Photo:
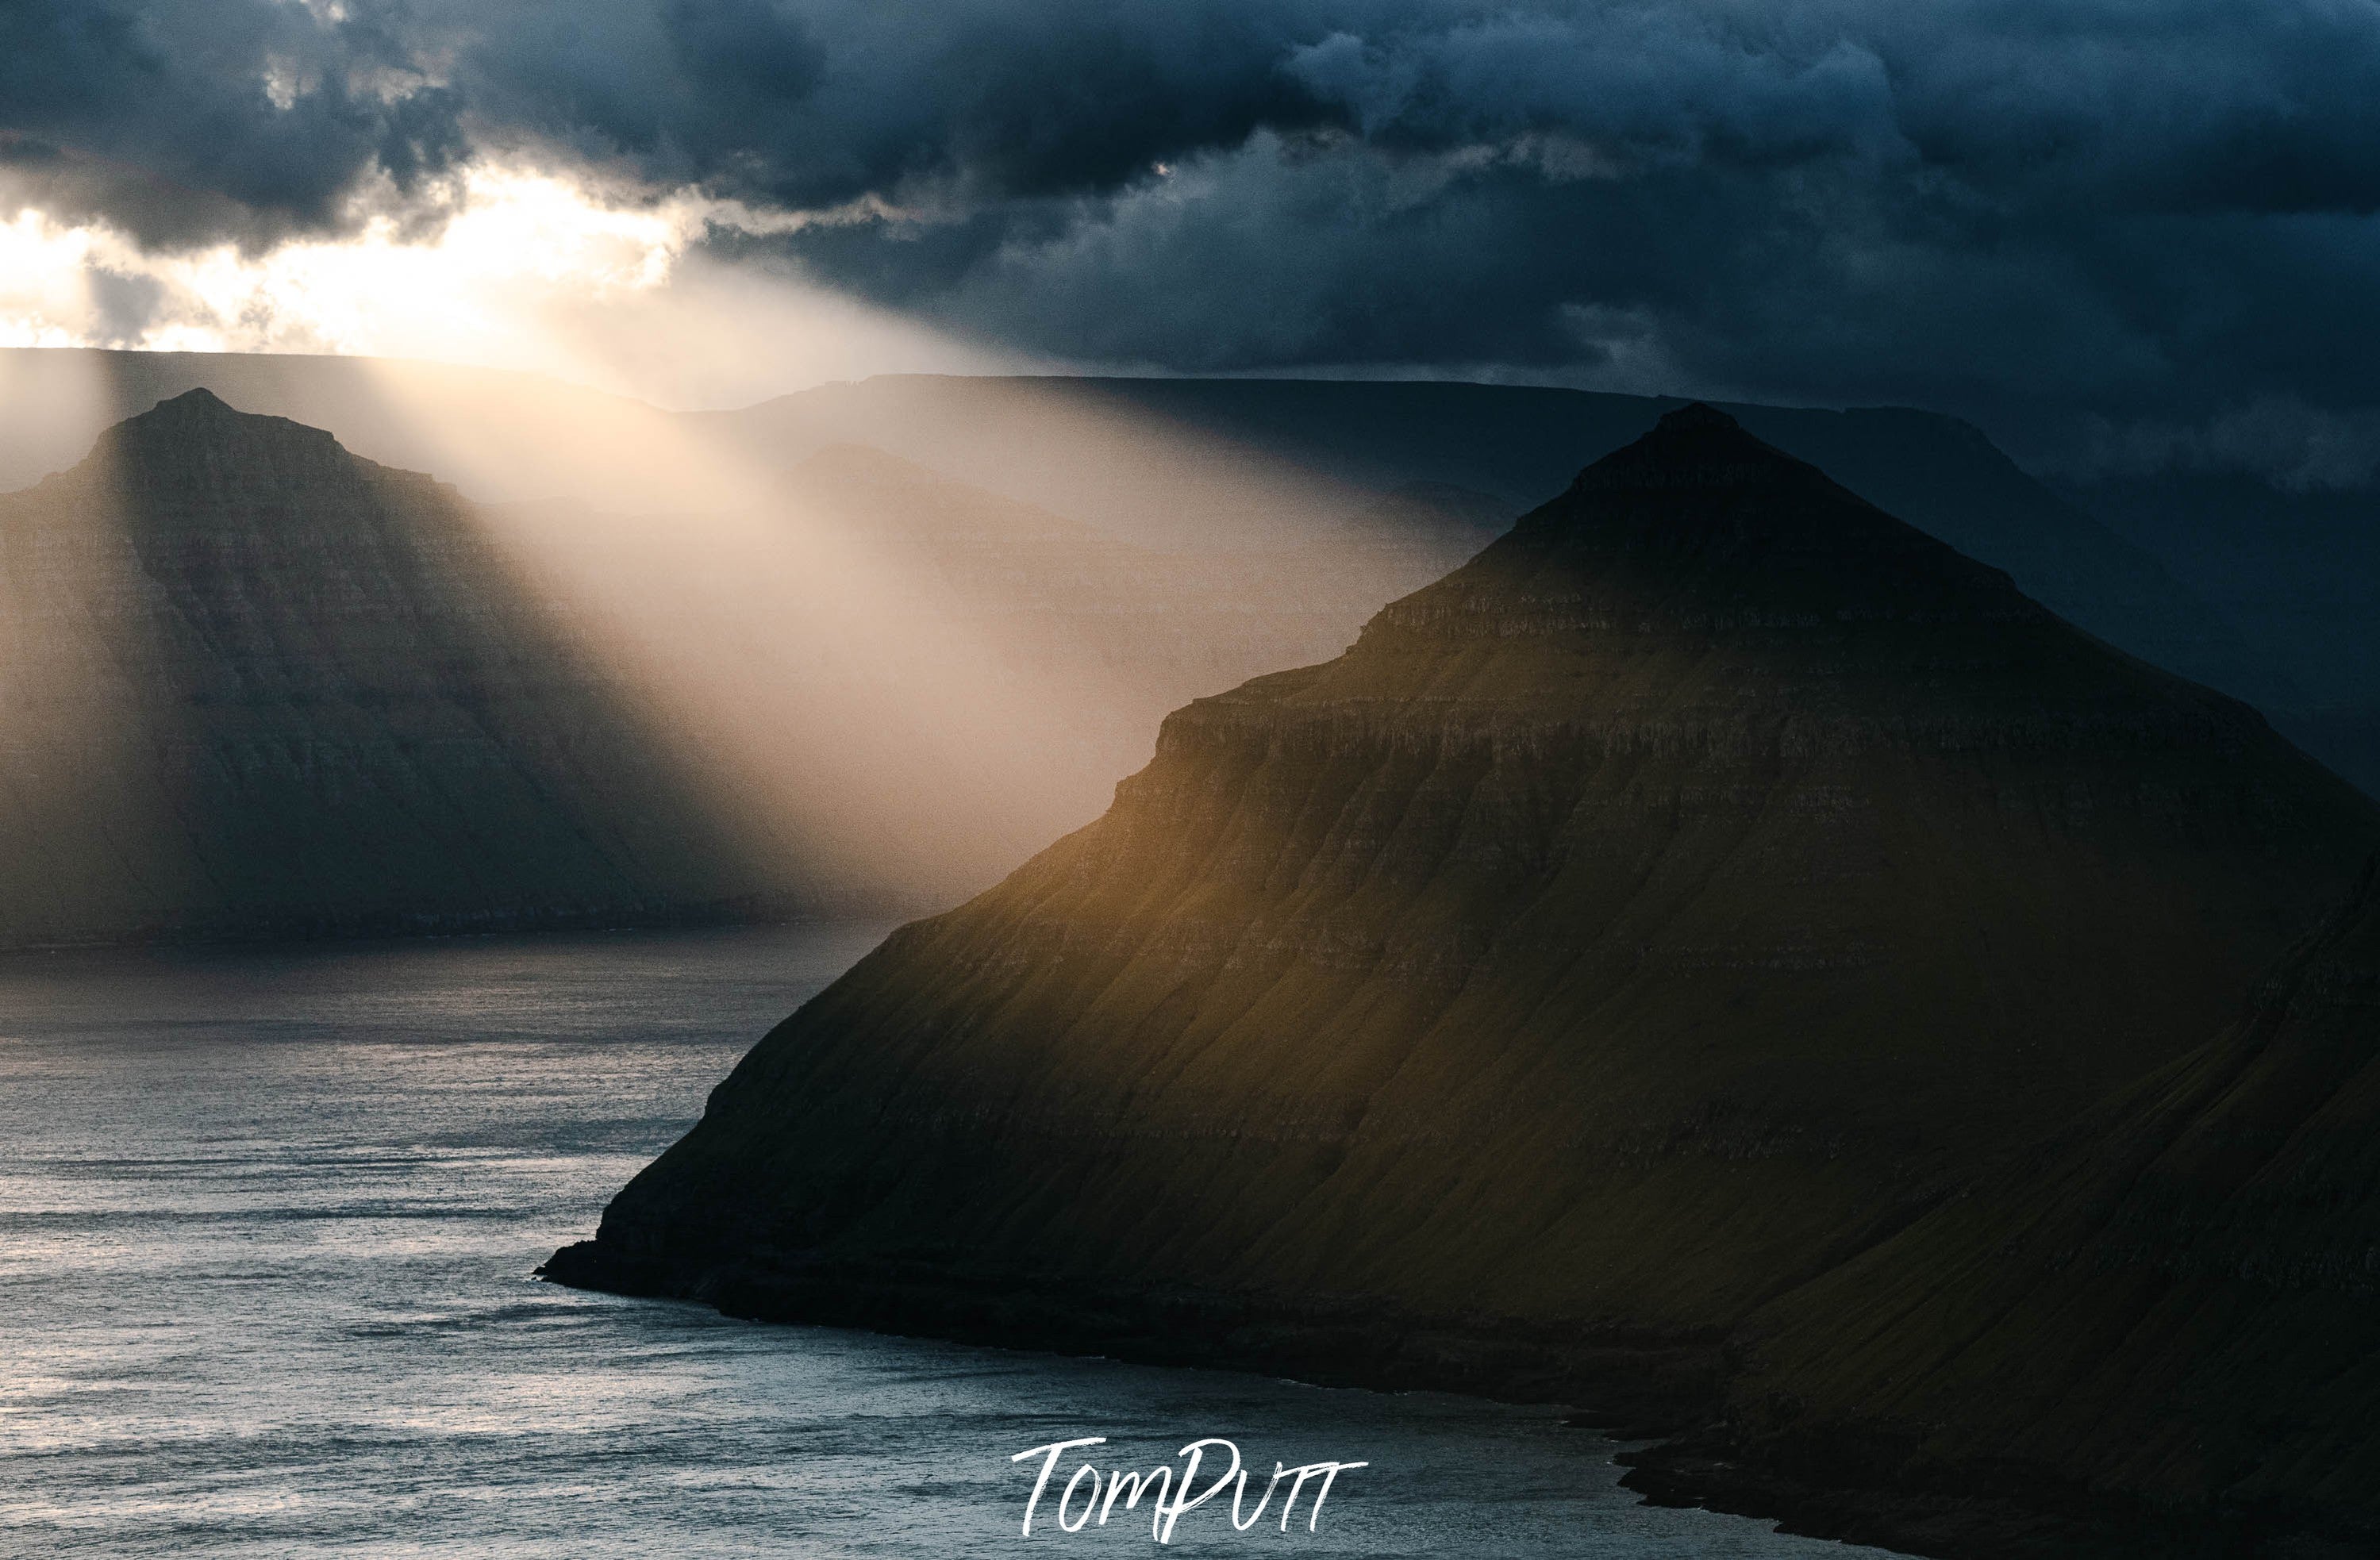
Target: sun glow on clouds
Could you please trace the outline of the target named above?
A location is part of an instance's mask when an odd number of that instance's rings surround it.
[[[91,345],[190,351],[294,351],[428,358],[538,371],[678,405],[732,404],[821,380],[897,370],[960,371],[1008,365],[917,325],[781,274],[720,265],[697,248],[711,225],[762,233],[789,220],[682,192],[658,200],[610,200],[580,182],[551,173],[482,164],[465,175],[454,214],[431,234],[409,234],[390,217],[376,217],[352,237],[293,241],[256,255],[229,245],[182,254],[147,254],[105,226],[61,224],[30,207],[0,223],[0,345]]]
[[[87,344],[86,322],[92,310],[90,283],[97,237],[90,229],[61,229],[50,224],[41,213],[28,209],[0,226],[0,346],[68,346]]]

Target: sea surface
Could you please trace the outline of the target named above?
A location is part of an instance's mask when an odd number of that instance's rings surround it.
[[[1184,1515],[1171,1546],[1181,1553],[1390,1556],[1794,1557],[1881,1553],[1773,1535],[1762,1522],[1644,1506],[1618,1488],[1610,1442],[1560,1425],[1558,1413],[1427,1394],[1390,1395],[724,1319],[698,1306],[575,1293],[531,1278],[553,1247],[590,1233],[607,1195],[695,1119],[707,1091],[765,1028],[874,944],[881,927],[840,926],[524,939],[445,939],[281,951],[11,955],[0,959],[0,1554],[446,1556],[956,1556],[1157,1553],[1145,1514],[1059,1532],[1048,1506],[1020,1533],[1038,1444],[1098,1434],[1097,1466],[1155,1468],[1197,1437],[1228,1436],[1266,1478],[1276,1462],[1351,1461],[1319,1514],[1234,1530],[1220,1502]]]

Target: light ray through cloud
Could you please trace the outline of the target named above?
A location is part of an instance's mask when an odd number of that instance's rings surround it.
[[[144,702],[154,695],[130,669],[150,664],[160,626],[139,590],[125,584],[142,577],[126,521],[132,506],[115,448],[105,440],[76,472],[55,476],[34,495],[0,494],[0,775],[6,776],[0,816],[17,850],[0,867],[13,913],[69,941],[141,915],[144,907],[125,892],[124,863],[166,861],[159,843],[172,831],[176,803],[172,763],[163,761],[175,738],[144,720]]]
[[[571,501],[492,505],[475,510],[528,591],[548,605],[675,744],[720,812],[757,851],[771,852],[852,900],[942,904],[989,884],[1050,838],[1094,816],[1121,772],[1079,740],[1116,698],[1109,688],[1068,689],[1034,677],[1021,645],[991,633],[932,571],[844,516],[797,496],[776,467],[697,422],[655,416],[615,423],[607,430],[628,492],[650,506],[602,508]],[[409,386],[401,365],[373,364],[393,414],[413,417],[424,446],[468,437]]]
[[[185,251],[147,250],[103,224],[61,223],[30,204],[0,220],[0,345],[130,347],[156,351],[307,352],[409,357],[542,372],[588,386],[682,406],[735,405],[808,383],[881,371],[976,371],[1021,366],[1019,356],[975,346],[775,269],[726,266],[701,254],[700,240],[716,229],[771,232],[791,220],[684,191],[657,198],[552,171],[480,163],[460,175],[451,214],[427,232],[376,216],[351,236],[297,239],[254,254],[228,242]]]

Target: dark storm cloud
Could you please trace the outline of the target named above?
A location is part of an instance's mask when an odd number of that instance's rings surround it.
[[[948,0],[932,5],[832,0],[212,0],[177,6],[42,0],[0,14],[0,164],[52,208],[99,212],[158,243],[338,226],[372,209],[437,209],[440,173],[477,150],[592,163],[656,187],[685,186],[823,220],[774,240],[721,235],[722,250],[765,247],[845,288],[1018,346],[1064,357],[1207,369],[1458,365],[1585,380],[1820,399],[1915,399],[2015,419],[2030,406],[2190,425],[2252,404],[2323,417],[2368,405],[2380,307],[2380,0],[2010,0],[1933,6],[1843,1],[1483,6],[1388,0]]]
[[[875,197],[912,200],[929,191],[961,206],[1111,188],[1144,173],[1152,159],[1239,143],[1257,126],[1309,123],[1334,114],[1280,67],[1292,48],[1326,31],[1297,2],[1119,6],[1096,0],[950,0],[935,5],[767,0],[594,0],[453,23],[473,39],[457,69],[490,124],[625,158],[645,176],[698,181],[713,193],[809,210]]]
[[[269,0],[209,0],[203,5],[137,6],[115,0],[19,0],[0,8],[0,168],[19,198],[62,217],[102,216],[146,242],[168,244],[229,236],[253,241],[334,224],[360,176],[376,174],[397,197],[413,195],[464,151],[455,96],[420,76],[405,43],[370,19],[326,24],[303,6]]]

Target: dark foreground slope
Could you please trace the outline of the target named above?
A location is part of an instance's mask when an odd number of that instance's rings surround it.
[[[2108,650],[2023,598],[2004,576],[1900,524],[1701,407],[1597,464],[1465,568],[1383,611],[1346,656],[1182,709],[1109,813],[956,912],[907,926],[766,1039],[714,1094],[701,1123],[616,1197],[595,1240],[558,1254],[550,1271],[566,1281],[713,1298],[734,1309],[1397,1376],[1415,1328],[1529,1344],[1405,1372],[1511,1389],[1601,1339],[1693,1345],[1889,1232],[2016,1142],[2180,1054],[2342,888],[2380,826],[2371,804],[2273,736],[2252,710]],[[1266,1332],[1292,1312],[1325,1331]]]
[[[147,937],[299,936],[664,920],[783,906],[798,884],[759,866],[680,780],[689,772],[512,577],[451,488],[351,456],[324,431],[237,412],[196,390],[111,429],[80,466],[0,501],[0,945]]]
[[[2223,1035],[2092,1112],[2007,1174],[1762,1312],[1746,1330],[1744,1375],[1731,1392],[1730,1450],[1741,1484],[1771,1469],[1852,1493],[1785,1503],[1786,1509],[1862,1505],[1857,1485],[1954,1495],[2023,1493],[2032,1504],[2118,1515],[2095,1553],[2367,1554],[2380,1551],[2380,891],[2369,871],[2348,910],[2280,962]]]

